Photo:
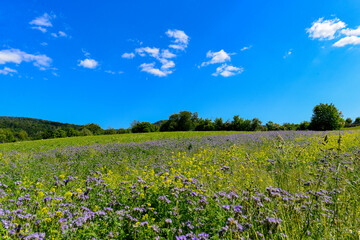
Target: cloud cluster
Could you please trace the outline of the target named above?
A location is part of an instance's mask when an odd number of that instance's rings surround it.
[[[239,67],[230,66],[226,64],[222,64],[221,66],[217,68],[215,73],[211,74],[214,76],[216,76],[220,75],[224,77],[228,77],[233,76],[239,74],[240,74],[245,70],[242,67],[238,68]]]
[[[222,63],[231,61],[230,55],[234,55],[232,54],[227,53],[223,50],[221,50],[217,52],[208,51],[207,55],[205,56],[208,58],[212,58],[209,61],[205,62],[204,62],[200,65],[203,67],[211,64]]]
[[[317,21],[313,22],[312,26],[306,30],[310,38],[315,39],[322,40],[320,41],[327,40],[332,40],[336,38],[341,38],[335,42],[332,46],[337,47],[343,47],[349,45],[360,45],[360,26],[355,29],[346,28],[347,24],[339,19],[337,18],[329,20],[324,20],[324,18],[319,18]]]
[[[171,38],[174,38],[173,42],[174,43],[169,45],[170,48],[181,50],[185,50],[187,48],[189,40],[189,38],[185,33],[184,31],[173,29],[175,30],[171,30],[169,29],[166,33],[167,36]]]
[[[142,47],[134,49],[134,52],[122,54],[122,58],[133,59],[137,55],[141,57],[146,57],[155,59],[155,60],[162,65],[159,67],[156,66],[156,62],[146,63],[142,63],[139,67],[141,72],[146,72],[155,76],[162,77],[168,76],[169,74],[173,73],[175,67],[175,63],[172,59],[177,57],[177,55],[168,49],[162,49],[155,47],[150,47]],[[169,47],[175,50],[179,50],[184,51],[187,47],[189,42],[189,38],[184,31],[178,30],[168,30],[165,34],[170,38],[172,38],[172,44],[169,45]]]
[[[235,67],[231,65],[226,64],[226,62],[230,62],[231,61],[231,57],[230,56],[236,54],[234,53],[228,53],[223,50],[223,49],[219,51],[218,52],[208,51],[206,55],[207,58],[211,59],[201,64],[201,68],[209,65],[223,63],[220,67],[217,67],[216,72],[211,75],[215,76],[219,76],[228,77],[233,76],[239,74],[240,74],[245,70],[241,67]]]
[[[85,68],[93,69],[97,67],[99,65],[97,61],[93,59],[87,58],[88,59],[80,60],[80,64],[79,62],[78,66],[81,66]]]
[[[41,16],[37,17],[28,23],[33,26],[31,28],[39,30],[44,33],[47,32],[47,28],[51,27],[53,26],[51,22],[51,20],[55,18],[57,16],[53,15],[49,15],[48,13],[45,13]]]
[[[52,60],[52,59],[47,56],[43,54],[37,54],[39,55],[33,54],[29,54],[18,49],[7,49],[5,50],[1,50],[0,53],[0,64],[4,64],[11,63],[20,64],[23,62],[33,62],[33,65],[38,67],[41,69],[39,70],[44,70],[49,67],[50,67]]]
[[[41,16],[37,17],[29,22],[29,23],[32,27],[30,28],[35,29],[41,31],[42,33],[46,33],[47,32],[49,28],[53,27],[53,25],[51,21],[52,20],[56,18],[56,15],[52,14],[45,13]],[[61,31],[56,32],[58,33],[51,33],[51,37],[52,36],[56,38],[63,37],[68,37],[68,36],[65,32]]]

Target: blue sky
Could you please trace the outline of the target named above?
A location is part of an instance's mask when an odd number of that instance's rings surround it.
[[[245,118],[259,117],[264,123],[270,120],[280,123],[309,120],[314,106],[319,103],[333,103],[348,117],[354,118],[360,116],[360,27],[360,1],[351,0],[303,1],[213,1],[209,0],[157,1],[97,1],[13,0],[2,3],[0,10],[0,116],[21,116],[81,124],[93,122],[98,123],[103,127],[128,127],[133,120],[154,122],[161,119],[167,119],[170,114],[183,110],[198,112],[201,117],[231,119],[235,114]]]

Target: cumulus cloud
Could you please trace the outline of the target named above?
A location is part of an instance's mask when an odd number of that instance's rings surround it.
[[[33,66],[34,65],[38,67],[42,70],[43,70],[51,65],[52,59],[45,55],[41,54],[37,55],[31,54],[29,54],[18,49],[8,49],[4,50],[0,50],[0,64],[12,63],[19,64],[23,62],[33,62]]]
[[[141,71],[146,72],[155,76],[162,77],[168,76],[167,75],[172,73],[173,72],[165,69],[159,69],[155,68],[155,64],[154,62],[152,63],[144,63],[140,65]]]
[[[31,23],[28,24],[33,25],[45,27],[52,27],[52,23],[49,21],[54,18],[55,18],[55,15],[50,15],[47,13],[45,13],[41,16],[36,18],[29,22]]]
[[[156,59],[157,62],[148,63],[144,63],[139,66],[142,72],[146,72],[155,76],[164,77],[172,73],[173,73],[175,67],[175,63],[172,59],[176,58],[178,56],[172,52],[171,49],[163,49],[155,47],[137,47],[134,52],[128,53],[124,53],[121,57],[131,59],[138,55],[142,57],[148,57]],[[168,46],[173,49],[184,50],[187,48],[189,42],[189,38],[184,31],[178,30],[169,30],[165,34],[170,38],[172,38],[172,44]],[[155,66],[160,63],[162,65]]]
[[[159,56],[160,49],[158,48],[152,47],[154,48],[148,47],[144,47],[142,48],[137,48],[136,47],[135,52],[138,54],[143,57],[147,55],[152,56],[150,57],[158,58]]]
[[[331,20],[324,20],[324,18],[320,18],[315,23],[314,21],[311,27],[307,29],[307,33],[308,33],[310,38],[314,39],[325,40],[330,40],[335,38],[335,35],[337,31],[346,27],[345,23],[336,18]]]
[[[51,19],[55,18],[57,16],[53,15],[49,15],[48,13],[44,13],[43,15],[36,18],[29,22],[30,25],[32,25],[32,29],[36,29],[44,33],[47,32],[47,28],[52,27]]]
[[[163,49],[161,53],[161,57],[166,59],[175,58],[176,56],[176,55],[172,53],[167,49]]]
[[[97,67],[98,66],[98,62],[96,60],[92,59],[84,59],[86,60],[81,60],[79,64],[77,65],[80,66],[81,66],[85,68],[93,69]]]
[[[174,68],[175,67],[175,63],[173,61],[165,59],[159,59],[159,60],[162,64],[161,69],[163,70],[167,70],[171,68]]]
[[[228,77],[233,76],[239,74],[240,74],[245,70],[241,67],[235,67],[230,65],[224,64],[223,65],[217,68],[215,73],[211,74],[214,76],[218,76],[220,75],[224,77]]]
[[[208,51],[207,55],[205,56],[208,58],[212,58],[209,61],[205,62],[202,63],[201,66],[206,66],[212,64],[218,63],[222,63],[226,62],[231,61],[230,55],[233,55],[228,53],[227,53],[223,50],[221,50],[217,52]]]
[[[343,47],[347,45],[360,45],[360,37],[354,36],[349,36],[345,37],[341,39],[333,44],[334,47]]]
[[[360,36],[360,26],[359,26],[355,29],[349,29],[349,28],[341,30],[341,33],[348,36]]]
[[[123,55],[122,53],[122,58],[131,59],[135,57],[135,54],[133,53],[124,53]]]
[[[187,48],[189,40],[189,36],[186,35],[184,31],[175,29],[174,30],[170,30],[170,28],[166,33],[167,36],[171,38],[174,38],[173,43],[174,44],[169,45],[169,47],[175,49],[180,50],[184,50]]]
[[[14,74],[12,73],[17,73],[17,71],[13,69],[7,67],[3,67],[5,68],[1,70],[0,68],[0,74],[5,75],[11,74],[9,75],[11,76]]]

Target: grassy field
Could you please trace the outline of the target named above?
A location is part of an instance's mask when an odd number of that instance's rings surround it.
[[[317,133],[309,132],[264,132],[193,137],[199,133],[154,135],[128,135],[121,140],[113,139],[112,143],[94,145],[90,138],[65,139],[56,150],[51,140],[43,141],[45,149],[53,150],[28,153],[34,149],[40,150],[41,142],[30,148],[31,142],[20,143],[28,146],[19,148],[16,144],[4,144],[6,150],[0,156],[0,235],[4,239],[213,239],[360,239],[360,131]],[[12,147],[25,152],[9,152]],[[106,143],[105,139],[95,137],[99,142]],[[137,142],[131,142],[127,137],[133,137]],[[163,139],[159,141],[143,141]]]
[[[8,143],[0,144],[0,151],[6,152],[13,151],[27,152],[32,151],[43,151],[71,146],[87,146],[95,144],[122,143],[151,141],[167,139],[176,139],[198,137],[212,135],[222,135],[235,134],[240,132],[232,131],[204,131],[200,132],[190,131],[185,132],[163,132],[127,134],[106,135],[78,137],[62,138],[42,140]]]
[[[354,127],[344,128],[344,130],[360,130],[360,126],[358,126]]]

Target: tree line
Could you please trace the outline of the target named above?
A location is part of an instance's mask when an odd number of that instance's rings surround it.
[[[350,117],[344,120],[341,112],[332,104],[321,104],[314,107],[312,117],[310,121],[304,121],[299,124],[289,123],[280,124],[269,121],[264,124],[257,118],[249,119],[242,118],[237,114],[230,120],[225,121],[221,118],[216,118],[212,120],[208,118],[200,118],[196,112],[184,111],[170,115],[167,120],[161,120],[155,123],[134,121],[129,128],[125,129],[122,128],[118,129],[111,128],[103,129],[97,124],[91,123],[84,125],[80,125],[61,123],[38,119],[15,117],[0,117],[0,143],[20,141],[70,137],[114,134],[135,133],[158,132],[185,131],[273,131],[296,130],[334,130],[346,127],[360,126],[360,116],[353,121]]]

